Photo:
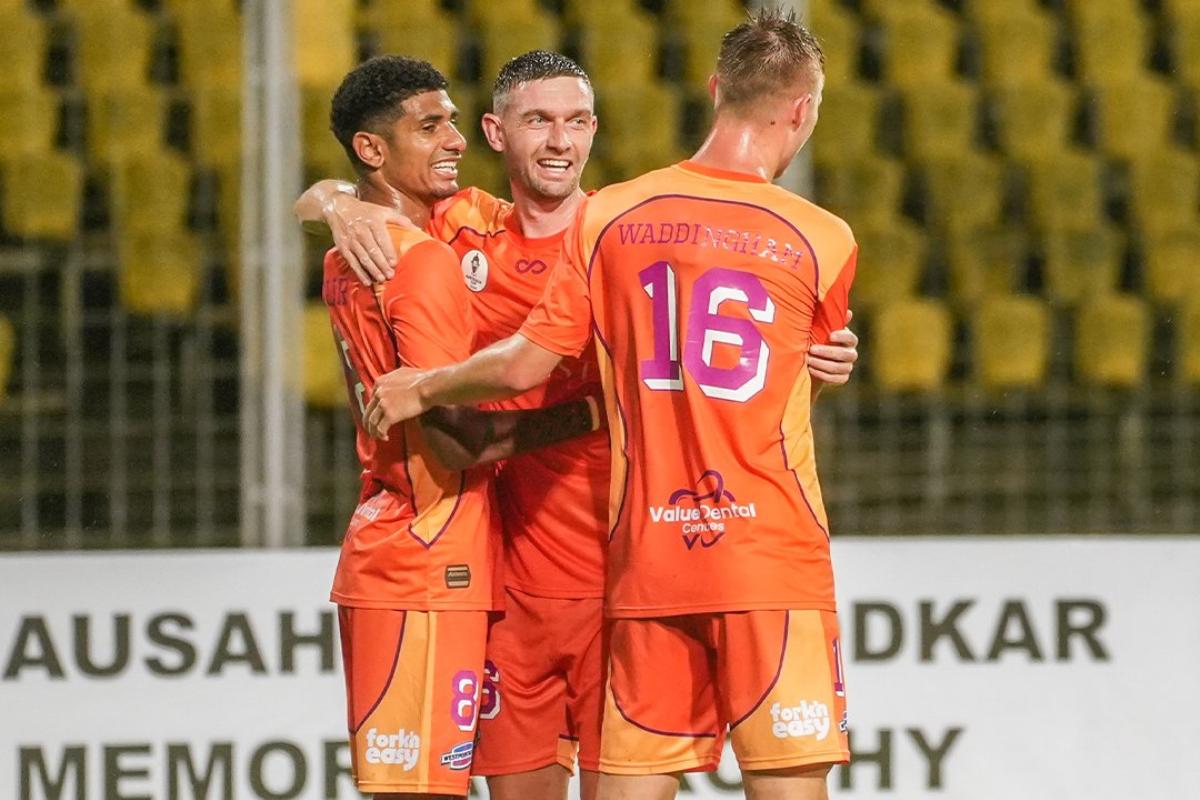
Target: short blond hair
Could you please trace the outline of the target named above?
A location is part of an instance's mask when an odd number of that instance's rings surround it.
[[[785,12],[777,8],[766,8],[754,14],[747,20],[728,32],[723,37],[716,70],[722,103],[741,107],[761,98],[775,94],[805,81],[815,82],[824,65],[824,56],[818,40],[798,19],[794,11]]]

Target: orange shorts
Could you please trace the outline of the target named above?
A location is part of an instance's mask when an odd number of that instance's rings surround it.
[[[400,793],[467,794],[481,691],[488,611],[410,611],[340,607],[338,611],[346,685],[353,772],[357,787],[364,793]]]
[[[577,751],[580,768],[598,770],[604,677],[603,602],[600,598],[564,599],[538,597],[508,588],[504,615],[491,624],[487,647],[487,679],[481,711],[474,774],[489,776],[511,774],[535,770],[557,763],[573,771]]]
[[[606,696],[600,769],[604,773],[636,775],[717,769],[728,730],[741,769],[759,770],[841,763],[849,761],[845,692],[836,614],[817,610],[763,610],[642,619],[618,619],[610,621],[610,680]]]

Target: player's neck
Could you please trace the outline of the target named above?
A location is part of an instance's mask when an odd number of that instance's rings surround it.
[[[775,177],[778,149],[770,136],[764,135],[763,125],[731,117],[719,118],[715,122],[707,138],[690,160],[694,163],[711,168],[756,175],[769,181]]]
[[[358,196],[364,201],[396,209],[400,213],[408,218],[416,227],[425,228],[430,221],[432,205],[424,199],[409,194],[387,183],[374,173],[363,177],[358,182]]]
[[[510,186],[514,202],[513,212],[524,237],[534,239],[554,236],[569,227],[585,195],[583,191],[578,189],[566,198],[545,198],[532,193],[515,181]]]

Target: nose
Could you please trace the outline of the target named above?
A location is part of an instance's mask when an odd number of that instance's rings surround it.
[[[460,153],[466,150],[466,139],[456,127],[451,127],[448,135],[442,146],[446,151]]]
[[[566,130],[566,124],[562,121],[557,121],[551,127],[546,142],[547,146],[552,150],[559,152],[563,152],[570,148],[571,143]]]

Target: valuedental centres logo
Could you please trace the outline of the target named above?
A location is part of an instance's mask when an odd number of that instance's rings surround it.
[[[651,506],[648,510],[652,524],[678,525],[684,544],[690,551],[698,544],[703,548],[709,548],[717,544],[727,531],[727,522],[737,519],[751,519],[757,516],[755,503],[739,504],[733,494],[726,487],[721,473],[715,470],[706,470],[692,487],[677,490],[671,494],[666,505]]]

